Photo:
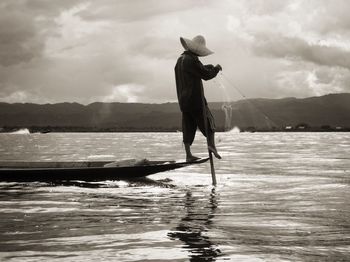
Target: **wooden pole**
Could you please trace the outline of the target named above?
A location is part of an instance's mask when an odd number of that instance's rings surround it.
[[[211,169],[212,181],[212,185],[215,186],[217,185],[216,176],[215,172],[214,163],[213,159],[212,152],[211,153],[208,149],[209,153],[210,163]]]
[[[211,169],[212,183],[213,186],[216,186],[217,184],[215,171],[213,158],[212,153],[209,149],[210,144],[208,126],[208,122],[206,106],[204,96],[204,92],[202,87],[201,91],[202,101],[203,112],[203,116],[205,131],[207,140],[207,144],[209,157]]]

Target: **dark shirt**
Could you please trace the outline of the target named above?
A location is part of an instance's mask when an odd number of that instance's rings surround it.
[[[208,80],[214,78],[220,70],[212,65],[203,65],[198,58],[198,56],[189,51],[185,51],[178,59],[175,68],[175,73],[177,93],[180,108],[182,112],[198,110],[203,108],[203,102],[202,97],[203,95],[204,103],[206,104],[203,87],[202,80]]]

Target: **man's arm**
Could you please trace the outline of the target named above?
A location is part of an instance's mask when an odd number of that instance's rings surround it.
[[[198,59],[197,61],[193,59],[185,59],[184,64],[185,70],[192,74],[193,74],[198,77],[199,77],[204,80],[209,80],[215,77],[218,73],[222,69],[220,65],[215,66],[211,65],[206,65],[204,66]]]

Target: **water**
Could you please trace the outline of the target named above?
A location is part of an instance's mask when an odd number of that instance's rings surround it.
[[[109,181],[84,187],[55,185],[40,183],[0,183],[0,261],[7,261],[329,261],[350,261],[350,156],[350,133],[218,133],[218,148],[224,159],[216,162],[218,187],[212,188],[209,163],[150,176],[150,180],[129,182],[125,181]],[[180,159],[183,155],[180,133],[88,133],[62,134],[51,133],[26,135],[0,134],[0,160],[39,160],[43,161],[78,160],[112,160],[131,157],[154,159]],[[205,141],[199,134],[192,149],[196,155],[206,156]]]

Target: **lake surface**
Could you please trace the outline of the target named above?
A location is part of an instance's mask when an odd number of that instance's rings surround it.
[[[215,188],[211,186],[210,165],[206,163],[150,176],[148,180],[132,181],[106,181],[97,185],[69,186],[40,183],[0,183],[0,261],[350,261],[350,133],[229,133],[217,134],[217,144],[223,159],[215,162],[218,184]],[[155,160],[180,159],[184,157],[180,133],[51,133],[23,135],[0,134],[0,160],[54,161],[73,160],[118,160],[128,158],[145,158]],[[192,152],[202,157],[206,156],[205,141],[198,132]]]

